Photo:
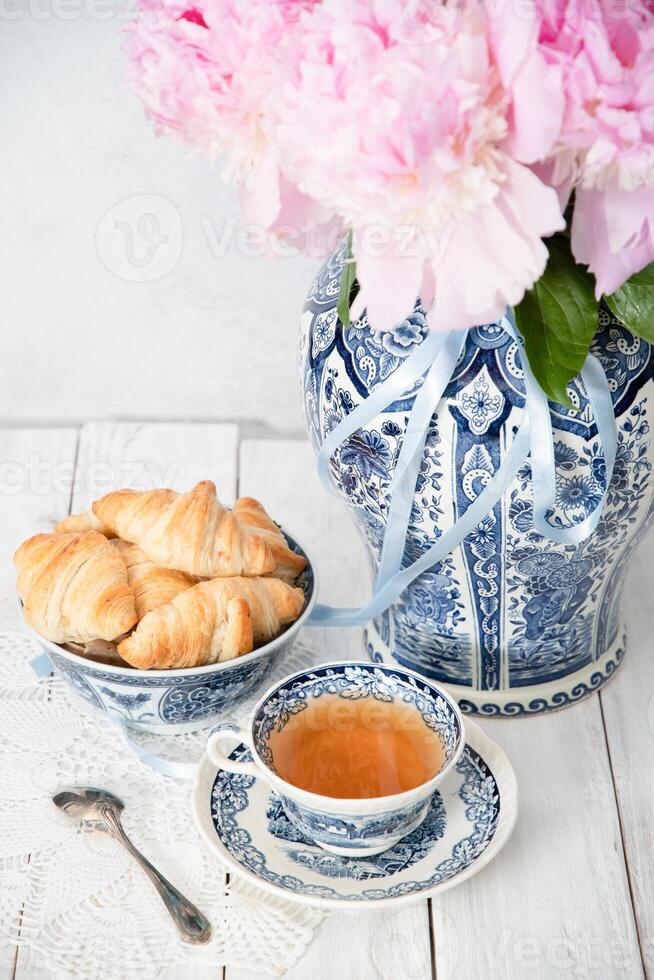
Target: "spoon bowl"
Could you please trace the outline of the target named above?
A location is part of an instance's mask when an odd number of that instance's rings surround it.
[[[57,792],[52,798],[55,805],[72,818],[84,823],[94,825],[96,829],[107,830],[104,814],[106,806],[112,808],[116,814],[121,814],[125,807],[124,801],[109,791],[90,787],[76,787],[74,788],[65,788]]]

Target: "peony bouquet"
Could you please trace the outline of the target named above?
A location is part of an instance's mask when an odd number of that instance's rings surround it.
[[[511,306],[524,339],[532,368],[548,397],[567,403],[566,384],[580,370],[596,330],[601,299],[635,334],[654,342],[654,2],[645,0],[241,0],[139,0],[139,14],[129,25],[125,43],[134,87],[160,132],[174,132],[210,157],[221,157],[226,176],[238,184],[247,220],[300,247],[331,249],[348,232],[350,260],[343,278],[339,314],[344,321],[366,309],[371,328],[388,329],[403,318],[420,295],[432,330],[452,330],[495,321]]]

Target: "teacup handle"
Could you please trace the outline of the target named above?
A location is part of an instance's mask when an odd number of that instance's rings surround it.
[[[209,736],[207,741],[206,750],[211,762],[219,768],[233,773],[246,775],[255,778],[261,778],[263,774],[253,761],[231,760],[228,753],[233,750],[234,746],[242,743],[246,745],[254,756],[254,751],[250,735],[242,728],[227,721],[216,726]],[[225,747],[226,742],[232,743],[230,748]]]

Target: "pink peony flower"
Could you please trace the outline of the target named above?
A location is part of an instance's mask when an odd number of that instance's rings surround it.
[[[433,298],[429,324],[438,329],[457,329],[497,319],[508,304],[516,304],[544,270],[548,254],[541,239],[564,226],[556,194],[524,166],[512,159],[502,145],[507,136],[506,103],[500,75],[491,58],[482,4],[435,5],[424,44],[407,39],[403,0],[328,0],[300,18],[301,43],[285,47],[280,80],[266,107],[284,175],[302,191],[351,226],[360,289],[353,314],[365,307],[375,328],[388,329],[404,317],[419,293],[426,302]]]
[[[565,102],[560,65],[547,59],[538,46],[541,21],[537,8],[529,9],[512,2],[498,4],[496,0],[486,0],[489,41],[505,91],[509,94],[507,113],[508,130],[504,148],[518,160],[530,164],[542,160],[551,150],[561,131]]]
[[[270,95],[282,46],[291,42],[300,13],[310,8],[317,0],[139,0],[140,15],[126,26],[125,49],[129,59],[131,81],[159,133],[175,132],[192,147],[213,159],[219,156],[224,160],[224,176],[239,184],[245,221],[269,229],[271,235],[287,239],[289,243],[319,256],[332,252],[342,233],[342,223],[288,182],[280,172],[277,148],[270,140],[264,104]]]
[[[508,12],[501,26],[495,24],[491,29],[494,49],[505,83],[511,92],[510,140],[526,161],[549,157],[536,171],[550,179],[565,200],[572,186],[577,187],[571,239],[575,257],[595,274],[597,295],[613,292],[626,279],[654,259],[654,11],[651,3],[635,0],[537,0],[535,16],[524,18]],[[545,119],[551,123],[558,117],[558,129],[546,123],[541,133],[544,145],[540,145],[534,125],[541,122],[541,112],[528,114],[530,105],[546,106]],[[563,100],[560,106],[555,91],[557,83]],[[513,45],[508,38],[515,37],[520,42]]]
[[[262,107],[269,90],[280,48],[303,10],[316,0],[161,0],[140,0],[140,15],[127,25],[125,47],[129,59],[131,82],[160,132],[177,132],[187,143],[213,158],[219,155],[225,157],[226,173],[238,182],[249,182],[260,166],[262,183],[270,193],[269,172],[275,169],[274,151],[269,144]],[[279,206],[274,189],[267,209],[273,215]]]
[[[615,177],[601,189],[581,187],[577,189],[571,240],[573,251],[577,260],[589,266],[596,278],[596,296],[612,293],[628,279],[654,260],[654,186],[647,182],[632,190],[620,186],[619,178]]]

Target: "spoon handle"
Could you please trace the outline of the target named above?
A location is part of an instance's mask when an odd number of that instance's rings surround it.
[[[156,888],[183,940],[193,944],[203,944],[211,939],[211,925],[205,916],[155,868],[151,863],[133,844],[123,829],[119,816],[111,807],[103,808],[104,820],[109,831],[125,848],[133,857],[145,872]]]

